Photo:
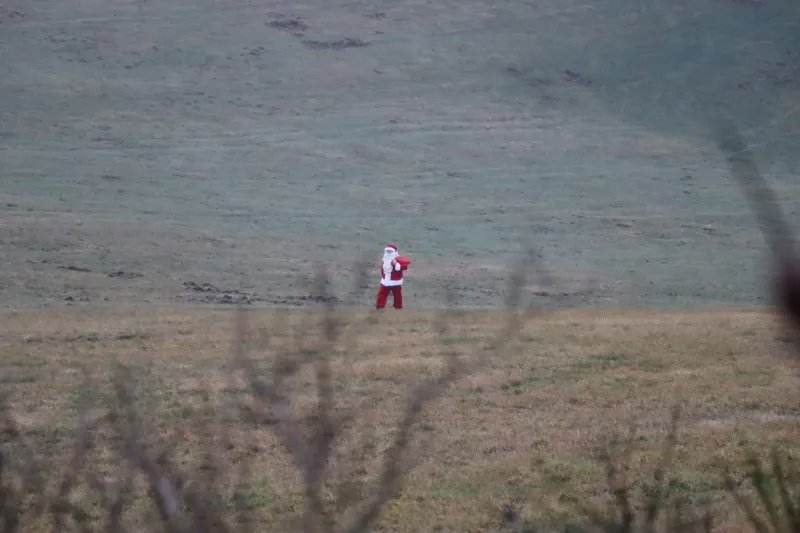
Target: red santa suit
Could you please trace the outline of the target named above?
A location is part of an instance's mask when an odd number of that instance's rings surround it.
[[[393,298],[393,305],[395,309],[402,309],[403,305],[402,294],[403,274],[411,262],[405,257],[398,255],[396,246],[392,244],[388,244],[384,251],[384,255],[380,266],[381,278],[380,286],[377,297],[376,306],[379,310],[385,307],[389,293]]]

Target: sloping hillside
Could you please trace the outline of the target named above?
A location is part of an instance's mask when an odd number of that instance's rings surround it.
[[[335,267],[345,285],[351,261],[362,253],[375,254],[390,240],[415,260],[408,288],[410,306],[440,306],[446,285],[456,289],[464,306],[498,306],[507,262],[532,243],[541,249],[547,265],[559,274],[559,287],[534,288],[545,305],[748,305],[760,303],[762,239],[739,191],[726,177],[720,156],[705,137],[706,114],[732,114],[746,129],[768,174],[792,205],[798,196],[793,145],[797,116],[795,2],[605,0],[601,2],[363,1],[81,1],[5,0],[0,9],[0,223],[4,266],[0,279],[5,305],[20,306],[63,301],[189,303],[221,300],[214,294],[237,291],[259,305],[302,305],[303,278],[317,262]],[[210,297],[190,288],[205,283],[215,286]]]

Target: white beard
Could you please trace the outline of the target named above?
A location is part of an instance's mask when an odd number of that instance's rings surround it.
[[[383,271],[385,275],[386,279],[389,279],[392,271],[392,267],[391,263],[398,255],[397,251],[390,253],[384,253],[383,260]]]
[[[389,248],[385,250],[382,262],[383,279],[381,280],[381,284],[385,286],[392,287],[400,286],[403,283],[402,276],[397,280],[392,280],[391,278],[395,268],[392,264],[392,261],[399,257],[397,251]]]

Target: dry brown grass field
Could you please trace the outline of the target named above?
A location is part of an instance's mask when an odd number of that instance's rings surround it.
[[[745,519],[724,487],[721,464],[738,465],[749,448],[765,454],[770,446],[794,445],[800,433],[797,421],[798,378],[790,358],[784,356],[788,341],[774,316],[764,311],[550,311],[530,317],[502,353],[490,352],[428,406],[416,428],[412,454],[417,460],[404,489],[385,508],[377,526],[380,531],[492,531],[501,528],[503,506],[517,504],[526,518],[543,527],[584,519],[583,505],[604,506],[609,500],[601,452],[616,432],[633,446],[629,478],[636,493],[646,494],[668,432],[672,406],[682,406],[674,462],[667,480],[668,492],[694,505],[713,509],[719,531],[748,530]],[[5,312],[0,341],[3,380],[16,421],[57,472],[67,469],[79,409],[100,412],[113,393],[110,383],[112,364],[119,361],[133,368],[139,405],[146,416],[149,436],[168,441],[177,463],[189,469],[202,463],[202,451],[223,433],[230,439],[221,456],[229,467],[222,490],[237,494],[267,530],[285,530],[303,506],[302,485],[289,455],[268,426],[253,430],[217,409],[218,424],[199,429],[208,404],[222,406],[224,394],[245,389],[229,371],[235,330],[232,311],[205,309],[73,309]],[[330,347],[337,412],[353,414],[331,460],[332,473],[324,491],[331,514],[367,493],[412,385],[439,373],[449,356],[477,354],[508,321],[502,311],[464,311],[448,316],[446,331],[437,329],[442,317],[433,312],[344,312],[349,325],[337,347]],[[305,335],[312,335],[319,316],[308,310],[289,311],[248,311],[251,328],[244,342],[253,361],[266,372],[269,359]],[[291,382],[293,405],[301,413],[314,406],[316,391],[312,374],[302,374]],[[148,508],[143,493],[126,518],[132,525],[145,523]],[[123,466],[111,463],[99,445],[90,459],[107,475]],[[78,482],[70,499],[92,506],[91,492]],[[246,473],[247,485],[237,485],[240,473]],[[49,522],[28,527],[51,529]]]

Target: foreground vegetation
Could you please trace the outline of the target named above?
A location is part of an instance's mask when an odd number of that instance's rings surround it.
[[[654,311],[563,311],[524,316],[512,336],[505,328],[513,320],[508,312],[470,311],[442,315],[428,312],[252,311],[241,314],[220,310],[77,310],[6,313],[0,345],[9,420],[4,447],[6,505],[16,502],[25,530],[52,529],[54,519],[45,510],[63,512],[64,524],[126,525],[129,531],[150,529],[151,520],[174,519],[167,494],[158,492],[160,471],[182,501],[210,531],[258,524],[258,530],[356,528],[374,502],[383,508],[374,527],[384,531],[492,531],[513,523],[539,531],[581,525],[614,500],[614,489],[624,485],[643,513],[646,498],[658,495],[698,516],[710,513],[717,529],[750,528],[725,479],[725,466],[731,466],[736,484],[751,449],[764,458],[775,445],[790,455],[800,431],[797,421],[797,380],[791,359],[778,356],[790,341],[771,313],[751,311],[660,312]],[[670,438],[671,410],[681,406],[671,461],[661,488],[654,476]],[[623,478],[609,477],[608,466],[626,458]],[[286,376],[286,382],[261,382],[271,375]],[[627,445],[617,447],[609,438],[617,434]],[[9,458],[17,468],[13,480],[8,476]],[[326,464],[309,465],[317,455]]]
[[[800,257],[777,203],[735,126],[720,124],[716,136],[734,175],[752,203],[772,252],[772,298],[783,321],[766,312],[561,311],[544,314],[519,309],[532,265],[541,281],[548,277],[533,255],[522,259],[509,280],[505,312],[358,312],[335,308],[325,273],[318,273],[309,302],[325,303],[323,309],[298,311],[123,310],[93,309],[5,313],[0,339],[4,386],[0,394],[0,532],[51,530],[209,532],[301,530],[305,533],[387,531],[604,531],[608,533],[662,533],[755,530],[759,533],[800,532],[799,472],[793,456],[797,436],[794,365],[798,351],[792,335],[800,331]],[[365,287],[363,264],[354,288]]]

